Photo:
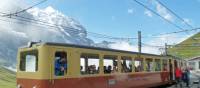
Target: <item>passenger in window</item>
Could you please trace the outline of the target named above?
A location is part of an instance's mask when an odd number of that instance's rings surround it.
[[[140,72],[143,70],[143,69],[141,65],[138,65],[137,69],[139,73]]]
[[[108,67],[104,66],[104,73],[107,73],[107,68]]]
[[[147,71],[150,72],[151,70],[150,64],[151,63],[147,62]]]
[[[87,66],[86,69],[85,73],[86,71],[86,74],[90,74],[90,66]]]
[[[80,66],[80,70],[82,71],[83,70],[83,66]]]
[[[134,71],[137,72],[138,72],[138,70],[136,66],[134,64]]]
[[[113,69],[113,73],[117,72],[118,70],[116,66],[114,66]]]
[[[96,65],[92,65],[93,74],[96,74],[97,72]]]
[[[90,65],[89,68],[89,74],[95,74],[97,72],[96,69],[96,65]]]
[[[121,68],[122,72],[127,72],[126,61],[124,59],[121,64],[122,68],[122,70]]]
[[[118,71],[117,62],[118,61],[114,60],[113,65],[113,72],[117,72]]]
[[[107,69],[107,73],[111,73],[112,71],[112,66],[110,64]]]
[[[129,61],[129,72],[132,72],[132,65]]]
[[[62,57],[61,57],[55,61],[55,75],[58,76],[63,76],[65,71],[66,71],[67,67],[67,65],[66,58]]]

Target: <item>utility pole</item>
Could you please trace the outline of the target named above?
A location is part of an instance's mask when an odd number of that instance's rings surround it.
[[[141,43],[141,31],[138,31],[138,52],[141,53],[141,46],[142,48]]]
[[[168,49],[167,44],[168,43],[165,43],[165,55],[168,55],[167,47]]]

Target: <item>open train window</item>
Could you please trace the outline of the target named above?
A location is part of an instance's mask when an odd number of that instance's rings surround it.
[[[55,68],[54,66],[55,70],[56,71],[54,71],[56,76],[64,76],[67,72],[68,65],[67,62],[67,53],[63,51],[57,51],[55,54],[55,60],[54,64]]]
[[[200,60],[198,63],[199,67],[200,70]]]
[[[135,72],[142,72],[143,70],[143,59],[141,58],[136,58],[134,62]]]
[[[118,64],[117,56],[109,55],[105,55],[104,58],[104,72],[105,74],[109,74],[113,73],[118,72],[118,66],[117,62]]]
[[[126,56],[122,56],[121,59],[121,66],[122,64],[121,72],[124,73],[132,72],[132,61],[131,57]]]
[[[188,62],[189,66],[191,69],[192,70],[196,70],[195,65],[196,67],[196,62],[192,61]],[[199,64],[200,66],[200,61]]]
[[[161,60],[159,59],[155,59],[155,71],[161,71]]]
[[[80,62],[81,66],[80,67],[80,71],[82,75],[89,74],[98,74],[99,72],[99,55],[97,54],[93,54],[84,53],[80,55],[82,56],[81,57],[80,60],[81,58]]]
[[[31,50],[33,51],[29,51],[21,52],[20,55],[20,71],[30,72],[34,72],[38,71],[38,51],[36,50]]]
[[[154,66],[153,59],[149,58],[147,58],[146,61],[146,63],[145,67],[146,65],[146,70],[147,72],[151,72],[154,71]]]
[[[162,65],[163,63],[163,71],[168,71],[168,60],[164,59]]]

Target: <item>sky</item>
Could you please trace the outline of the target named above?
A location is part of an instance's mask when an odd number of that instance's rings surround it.
[[[177,34],[165,35],[156,36],[156,38],[148,37],[154,34],[167,33],[165,32],[181,31],[178,28],[162,19],[162,18],[154,14],[137,3],[132,0],[49,0],[35,7],[40,9],[37,9],[43,11],[48,7],[51,7],[60,13],[64,14],[65,16],[70,17],[80,22],[81,25],[88,31],[111,36],[120,37],[137,37],[137,32],[141,31],[143,36],[146,38],[142,38],[142,43],[146,43],[142,47],[142,52],[146,53],[159,54],[160,52],[159,48],[162,48],[156,46],[162,46],[166,43],[171,44],[176,44],[182,41],[200,31],[196,31]],[[33,27],[30,25],[19,25],[10,23],[0,22],[6,29],[1,29],[0,36],[5,36],[1,37],[4,42],[1,43],[10,48],[8,49],[2,46],[2,50],[8,50],[8,57],[11,49],[13,53],[17,51],[13,50],[18,47],[23,42],[24,43],[30,39],[23,35],[25,34],[32,37],[31,38],[41,39],[40,35],[47,39],[52,40],[55,35],[63,36],[58,33],[46,30],[42,30],[45,32],[40,32],[40,30],[36,31],[34,30],[38,27]],[[200,23],[199,17],[200,15],[199,9],[200,7],[200,0],[158,0],[169,8],[191,25],[195,28],[199,27]],[[184,29],[190,29],[192,28],[186,25],[180,20],[155,0],[137,0],[139,1],[147,6],[160,15],[164,18],[176,25]],[[124,50],[133,51],[137,51],[137,40],[122,41],[120,40],[110,40],[105,38],[101,39],[95,37],[88,34],[88,38],[96,42],[100,42],[104,40],[111,42],[116,42],[109,45],[109,48],[119,49]],[[0,5],[0,11],[8,13],[15,12],[19,10],[19,8],[14,8],[19,6],[23,9],[41,1],[41,0],[14,0],[17,2],[14,2],[11,0],[7,0],[7,3]],[[27,27],[30,30],[34,31],[24,31],[23,29]],[[79,40],[80,37],[76,38],[72,40]],[[61,37],[57,38],[54,40],[59,40]],[[4,38],[6,36],[9,36],[9,38]],[[16,39],[19,41],[12,41]],[[39,29],[43,29],[45,28],[37,28]],[[42,35],[46,33],[46,36]],[[21,34],[23,36],[17,36]],[[22,2],[27,1],[27,3]],[[6,30],[9,28],[11,30]],[[14,3],[11,5],[12,2]]]
[[[142,34],[145,35],[161,33],[176,31],[180,30],[152,13],[133,1],[134,0],[48,0],[48,1],[40,5],[39,7],[44,8],[48,6],[52,6],[52,7],[69,16],[77,20],[89,31],[100,33],[108,35],[117,36],[128,37],[128,36],[132,37],[136,37],[137,36],[137,32],[138,30],[142,31]],[[198,19],[200,14],[199,10],[200,6],[200,0],[160,0],[160,1],[177,14],[184,19],[194,27],[198,27],[199,23],[200,23]],[[185,25],[174,16],[160,7],[160,13],[164,16],[170,15],[167,19],[168,19],[178,25],[185,29],[191,28]],[[154,0],[139,0],[149,7],[155,10],[156,12],[157,6],[157,5],[151,3],[155,2],[155,0]],[[34,3],[39,0],[33,0],[32,3]]]
[[[50,6],[66,15],[71,17],[77,20],[85,27],[87,31],[118,37],[137,37],[137,31],[141,31],[143,36],[149,36],[153,34],[157,34],[176,31],[180,31],[180,29],[162,19],[162,18],[154,14],[137,3],[132,0],[48,0],[48,1],[38,6],[40,8],[45,8],[48,6]],[[200,23],[199,17],[200,15],[199,9],[200,7],[200,0],[158,0],[170,9],[192,26],[194,28],[199,27]],[[177,25],[183,29],[191,29],[191,27],[187,26],[184,22],[180,20],[155,0],[138,0],[159,14],[166,19]],[[199,31],[195,31],[191,32],[183,33],[179,34],[167,35],[158,36],[163,38],[158,39],[154,38],[146,38],[142,39],[143,42],[152,44],[161,43],[164,45],[164,43],[176,43],[181,41],[185,39],[193,34]],[[39,2],[38,0],[29,0],[30,5]],[[130,40],[131,42],[136,44],[138,40]],[[96,39],[97,41],[101,39]]]

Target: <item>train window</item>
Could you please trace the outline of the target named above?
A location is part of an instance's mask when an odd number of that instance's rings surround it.
[[[199,67],[200,70],[200,60],[198,63]]]
[[[161,71],[161,60],[159,59],[155,59],[155,64],[156,68],[155,66],[155,71]]]
[[[163,60],[163,64],[162,62],[163,66],[163,71],[167,71],[168,69],[168,64],[167,66],[168,60]]]
[[[134,62],[135,73],[136,72],[142,72],[143,70],[143,59],[141,58],[136,58]]]
[[[192,69],[190,70],[195,70],[196,63],[193,61],[191,61],[188,63],[190,68]],[[200,65],[200,64],[199,63],[199,65]]]
[[[66,72],[67,74],[67,66],[68,68],[67,61],[67,53],[63,51],[59,51],[55,53],[55,63],[54,61],[55,65],[55,75],[58,76],[64,76],[65,74]]]
[[[36,50],[32,50],[34,51],[30,51],[22,52],[20,56],[20,69],[21,71],[30,72],[36,72],[38,69],[38,51]]]
[[[80,60],[81,58],[80,62],[81,66],[80,67],[80,71],[82,75],[89,74],[98,74],[99,72],[99,55],[95,54],[82,54]]]
[[[118,64],[117,56],[105,55],[104,58],[104,73],[107,74],[113,73],[118,71],[118,66],[117,62]]]
[[[192,61],[188,63],[190,68],[192,69],[190,70],[195,70],[196,63],[193,61]],[[200,65],[200,64],[199,63],[199,65]]]
[[[146,66],[145,64],[146,68],[146,71],[150,72],[154,71],[154,66],[153,59],[149,58],[147,58],[146,61]]]
[[[123,73],[132,72],[132,61],[131,57],[123,56],[121,58],[121,63],[122,67],[121,72]]]

